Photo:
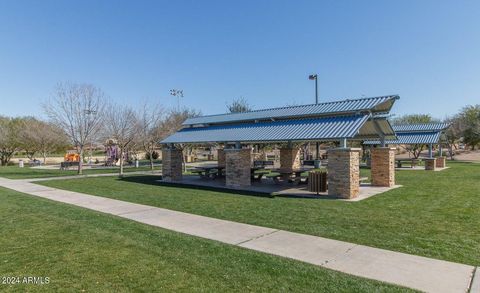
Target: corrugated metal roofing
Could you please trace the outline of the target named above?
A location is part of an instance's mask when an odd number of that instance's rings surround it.
[[[449,124],[445,123],[425,123],[423,124],[411,124],[393,125],[393,128],[395,132],[431,132],[440,131],[444,130],[449,127]]]
[[[231,113],[190,118],[185,121],[182,125],[213,124],[221,124],[239,122],[259,120],[290,118],[299,118],[325,116],[329,114],[339,114],[337,115],[353,114],[360,111],[371,111],[374,113],[384,114],[389,112],[395,101],[400,96],[394,95],[389,96],[375,97],[370,98],[352,99],[315,104],[276,108],[259,110],[241,113]]]
[[[388,144],[435,144],[439,142],[440,138],[441,132],[415,132],[413,133],[397,132],[397,140],[386,140],[385,143]],[[370,145],[379,145],[381,141],[377,140],[373,140],[371,141],[364,141],[363,144]]]
[[[367,121],[360,129],[356,139],[379,139],[378,128],[386,138],[384,139],[389,139],[393,140],[396,139],[396,135],[392,128],[392,127],[388,120],[384,117],[375,117],[377,118],[372,118]]]
[[[222,125],[217,125],[206,127],[185,128],[179,131],[165,139],[160,143],[195,143],[218,142],[256,142],[293,141],[320,140],[329,140],[355,137],[359,130],[369,118],[369,115],[353,115],[349,116],[341,116],[318,118],[303,119],[253,123]]]

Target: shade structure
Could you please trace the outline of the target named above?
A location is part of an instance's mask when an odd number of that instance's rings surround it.
[[[392,129],[396,132],[397,139],[391,140],[386,140],[384,144],[436,144],[440,142],[442,136],[442,132],[449,127],[449,124],[443,123],[428,123],[424,124],[412,124],[394,125]],[[363,144],[370,145],[376,145],[380,144],[380,140],[368,140],[363,142]]]
[[[197,117],[187,119],[182,125],[186,126],[208,124],[217,124],[234,123],[258,120],[257,121],[277,119],[284,119],[329,116],[346,115],[363,111],[378,114],[388,114],[394,103],[400,97],[396,95],[357,99],[349,99],[337,101],[314,104],[275,108],[258,110],[241,113],[230,113]]]
[[[386,140],[384,144],[435,144],[439,142],[440,138],[440,132],[431,132],[427,133],[396,133],[398,139],[392,140]],[[365,141],[364,144],[369,145],[378,145],[382,143],[378,140],[373,140],[371,141]]]
[[[354,139],[358,139],[370,137],[377,137],[377,133],[372,133],[367,131],[369,127],[365,127],[365,123],[373,123],[373,121],[368,122],[370,115],[355,115],[351,116],[333,117],[280,121],[276,122],[247,123],[243,124],[222,125],[198,128],[185,128],[162,141],[162,143],[195,143],[218,142],[260,142],[297,141],[326,140],[337,140],[343,138]],[[388,121],[384,120],[376,123],[381,123],[387,135],[392,138],[395,138],[393,131],[389,129]]]
[[[323,141],[348,139],[352,140],[378,139],[383,136],[387,139],[396,139],[395,133],[385,116],[390,110],[398,96],[386,96],[380,97],[338,101],[313,105],[307,105],[260,110],[243,113],[234,113],[206,116],[187,119],[183,124],[183,128],[160,142],[164,144],[187,144],[235,142],[255,143],[272,142],[309,141]]]

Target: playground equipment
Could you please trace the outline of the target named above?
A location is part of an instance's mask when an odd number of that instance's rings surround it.
[[[106,156],[105,163],[106,166],[114,166],[117,162],[119,158],[118,156],[119,150],[118,152],[118,147],[117,145],[112,143],[113,144],[107,144],[105,147],[105,152]]]
[[[80,160],[80,156],[76,153],[73,151],[68,151],[64,156],[64,162],[79,162]]]
[[[68,151],[64,156],[64,162],[61,162],[61,164],[60,169],[64,170],[70,168],[68,167],[78,166],[80,161],[80,156],[74,151]]]

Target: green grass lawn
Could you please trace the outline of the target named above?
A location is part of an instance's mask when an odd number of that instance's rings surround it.
[[[0,177],[3,177],[11,179],[20,179],[43,178],[65,176],[77,175],[77,171],[76,168],[70,168],[69,170],[51,169],[43,169],[27,167],[21,168],[17,166],[0,166]],[[83,172],[85,174],[94,174],[115,173],[119,173],[119,167],[113,168],[84,169]],[[142,171],[149,171],[151,167],[147,166],[140,166],[139,168],[129,167],[125,167],[124,171],[127,173],[129,172]],[[155,166],[154,170],[159,170],[159,168]]]
[[[207,292],[244,291],[351,292],[399,292],[408,290],[375,281],[359,278],[307,264],[216,242],[172,232],[112,216],[43,199],[33,197],[9,190],[0,187],[0,233],[0,268],[1,276],[21,277],[26,276],[49,277],[50,283],[42,285],[5,285],[0,283],[0,291],[31,292],[39,291],[118,292],[143,291],[147,292],[178,291],[198,291]]]
[[[451,168],[440,172],[426,171],[396,171],[397,183],[404,186],[356,203],[330,200],[282,198],[282,197],[269,198],[187,188],[161,186],[155,181],[159,177],[151,176],[129,176],[123,179],[115,178],[91,178],[42,182],[43,185],[144,204],[218,218],[315,235],[424,256],[480,266],[480,234],[477,229],[480,225],[480,164],[458,163],[449,163]],[[362,175],[368,175],[368,170],[362,170]]]

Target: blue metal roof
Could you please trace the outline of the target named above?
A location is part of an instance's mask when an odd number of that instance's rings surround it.
[[[357,99],[350,99],[338,101],[296,106],[277,108],[259,110],[241,113],[231,113],[215,115],[211,115],[192,118],[187,119],[183,124],[184,126],[213,124],[225,124],[239,122],[276,119],[307,118],[326,116],[354,114],[363,111],[369,111],[375,114],[385,114],[389,112],[395,101],[399,96],[395,95],[387,96],[367,98]]]
[[[435,144],[439,142],[440,138],[441,132],[437,131],[438,132],[414,132],[410,133],[402,132],[396,132],[397,138],[396,140],[386,140],[384,144]],[[372,140],[370,141],[364,141],[363,144],[370,145],[379,145],[381,141],[377,140]]]
[[[425,123],[423,124],[411,124],[393,125],[393,128],[395,132],[431,132],[442,131],[449,127],[449,123]]]
[[[185,128],[166,138],[160,143],[195,143],[218,142],[264,142],[287,141],[329,140],[345,138],[353,138],[358,134],[360,129],[365,123],[369,119],[370,115],[358,115],[342,116],[276,121],[238,124],[216,125],[205,127],[195,127]]]

